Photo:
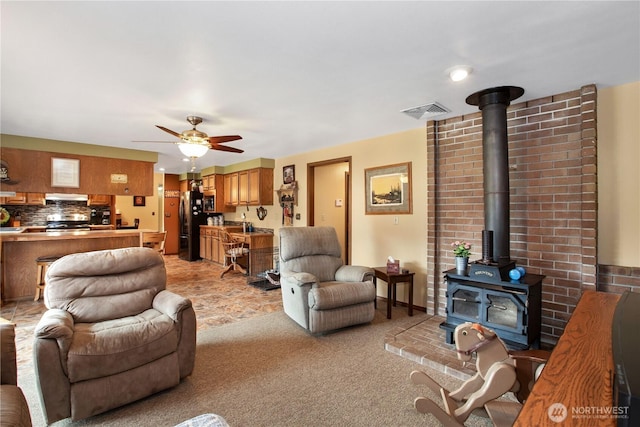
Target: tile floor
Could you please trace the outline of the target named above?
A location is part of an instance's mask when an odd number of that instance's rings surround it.
[[[268,313],[283,310],[280,290],[263,291],[247,284],[246,276],[236,273],[229,273],[222,279],[218,278],[222,267],[205,261],[189,262],[179,259],[177,255],[166,255],[165,260],[167,271],[167,289],[191,299],[196,313],[198,329],[200,330]],[[385,340],[385,348],[389,351],[464,380],[474,373],[471,369],[462,367],[455,355],[454,346],[445,343],[444,332],[438,326],[444,319],[435,315],[406,329],[398,328],[390,331]],[[18,357],[18,370],[33,370],[32,355],[33,330],[45,310],[42,298],[36,302],[28,299],[4,303],[1,308],[1,317],[16,323],[16,342]],[[386,314],[386,299],[378,300],[377,309]],[[394,307],[395,316],[406,313],[406,307]]]

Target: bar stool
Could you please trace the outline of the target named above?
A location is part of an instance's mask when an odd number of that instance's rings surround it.
[[[34,301],[39,301],[42,290],[42,295],[45,287],[45,278],[46,272],[50,264],[60,258],[62,256],[41,256],[36,259],[37,270],[36,285],[36,290],[35,294]]]

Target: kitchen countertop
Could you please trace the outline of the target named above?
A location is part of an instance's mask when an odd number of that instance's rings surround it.
[[[248,232],[250,231],[245,232],[239,231],[230,231],[229,233],[233,235],[244,236],[272,236],[275,234],[271,232],[258,231]]]
[[[47,241],[56,240],[79,239],[86,239],[112,237],[137,236],[142,232],[152,232],[156,230],[134,229],[127,229],[79,231],[47,232],[38,230],[37,227],[20,227],[18,231],[14,228],[11,230],[1,230],[0,235],[1,240],[5,242],[16,241]]]
[[[237,224],[229,224],[227,225],[212,225],[214,226],[206,225],[201,225],[200,228],[222,229],[227,231],[231,234],[238,235],[256,236],[269,235],[274,235],[273,231],[269,229],[256,229],[250,233],[249,231],[243,232],[242,230],[242,226],[238,226]]]

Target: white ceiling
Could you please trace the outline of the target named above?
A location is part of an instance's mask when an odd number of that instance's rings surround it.
[[[399,111],[435,101],[451,109],[450,117],[478,110],[463,101],[470,93],[493,86],[516,85],[526,89],[520,101],[572,90],[593,82],[602,88],[640,80],[640,2],[584,1],[558,2],[437,2],[433,1],[351,2],[150,2],[15,2],[1,1],[1,133],[160,152],[158,165],[173,174],[189,170],[175,144],[132,143],[136,140],[173,141],[171,136],[154,127],[158,124],[179,132],[189,128],[186,115],[200,115],[205,121],[197,128],[211,135],[241,134],[244,140],[227,144],[245,150],[244,154],[210,152],[196,162],[198,167],[222,166],[259,157],[275,158],[416,128],[425,124]],[[468,80],[453,84],[445,71],[458,63],[474,68]]]

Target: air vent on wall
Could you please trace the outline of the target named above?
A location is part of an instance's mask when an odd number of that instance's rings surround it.
[[[403,110],[402,112],[414,118],[419,120],[423,119],[427,119],[444,114],[451,112],[451,110],[447,108],[436,102],[435,102]]]

